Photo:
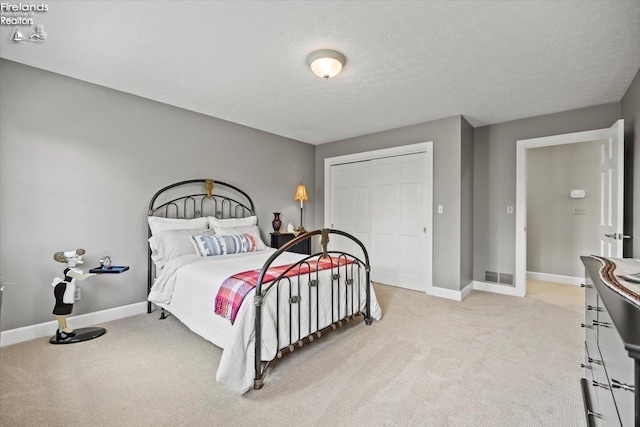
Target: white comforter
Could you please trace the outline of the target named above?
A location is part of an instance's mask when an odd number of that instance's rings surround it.
[[[274,250],[268,249],[258,252],[217,257],[203,257],[189,255],[177,258],[166,264],[150,292],[148,300],[168,310],[194,332],[216,345],[224,349],[217,373],[217,380],[236,393],[244,393],[252,387],[254,377],[255,315],[254,297],[255,291],[251,291],[246,297],[239,311],[234,324],[214,313],[215,297],[220,286],[225,279],[239,272],[261,268]],[[262,351],[262,360],[272,360],[280,347],[298,340],[298,316],[297,305],[301,306],[300,335],[304,337],[309,334],[308,315],[310,299],[312,308],[311,331],[330,325],[332,317],[330,285],[320,286],[321,306],[326,308],[318,313],[320,326],[316,326],[315,293],[309,299],[307,281],[300,284],[301,303],[295,305],[292,313],[294,328],[290,335],[289,322],[288,283],[281,282],[279,334],[275,331],[276,293],[274,288],[268,294],[263,304]],[[348,293],[346,297],[342,294],[340,307],[334,306],[334,310],[344,315],[346,309],[350,314],[352,305],[358,310],[364,310],[365,292],[363,271],[360,283],[360,308],[358,308],[358,277],[354,278],[354,298]],[[295,263],[304,256],[286,251],[271,266]],[[381,312],[374,291],[371,286],[371,316],[378,321],[381,317]],[[330,272],[326,270],[319,273],[320,283],[330,283]],[[297,295],[297,279],[293,278],[292,283],[294,289],[291,295]],[[343,289],[344,277],[339,280]],[[339,271],[344,276],[344,270]]]

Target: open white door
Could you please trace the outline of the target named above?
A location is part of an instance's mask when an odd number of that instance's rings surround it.
[[[600,224],[601,256],[622,257],[622,239],[628,237],[623,235],[624,191],[624,123],[622,119],[615,122],[610,128],[522,140],[517,140],[516,169],[516,217],[515,282],[513,287],[489,284],[483,289],[492,292],[521,296],[526,296],[526,242],[527,222],[526,211],[527,187],[526,172],[527,150],[531,148],[594,141],[602,141],[601,152],[601,167],[599,172],[601,180],[600,208],[601,226]]]
[[[600,225],[599,229],[600,247],[600,255],[608,257],[623,257],[623,251],[623,227],[624,199],[624,167],[623,120],[618,120],[611,128],[611,133],[608,139],[601,141],[600,182],[601,186],[600,203]]]

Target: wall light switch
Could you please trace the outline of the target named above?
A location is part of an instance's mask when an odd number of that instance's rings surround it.
[[[584,215],[587,213],[587,209],[584,207],[574,207],[572,210],[572,214],[575,215]]]
[[[438,213],[441,214],[443,213],[443,207],[442,205],[438,205]]]
[[[512,205],[508,205],[507,208],[507,214],[513,214],[513,207]]]

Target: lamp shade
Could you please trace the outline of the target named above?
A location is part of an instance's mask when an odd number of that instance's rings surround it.
[[[307,62],[313,72],[320,77],[324,78],[325,80],[335,76],[335,75],[339,74],[346,62],[346,58],[339,52],[331,50],[320,50],[312,53],[307,57]]]
[[[307,193],[306,188],[302,183],[298,185],[294,199],[296,201],[305,201],[309,200]]]

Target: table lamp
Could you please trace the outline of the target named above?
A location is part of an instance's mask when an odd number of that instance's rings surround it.
[[[294,199],[296,201],[300,201],[300,208],[301,214],[300,227],[296,230],[301,233],[307,232],[306,231],[303,226],[303,202],[309,200],[307,193],[306,188],[301,182],[297,187],[296,193]]]

